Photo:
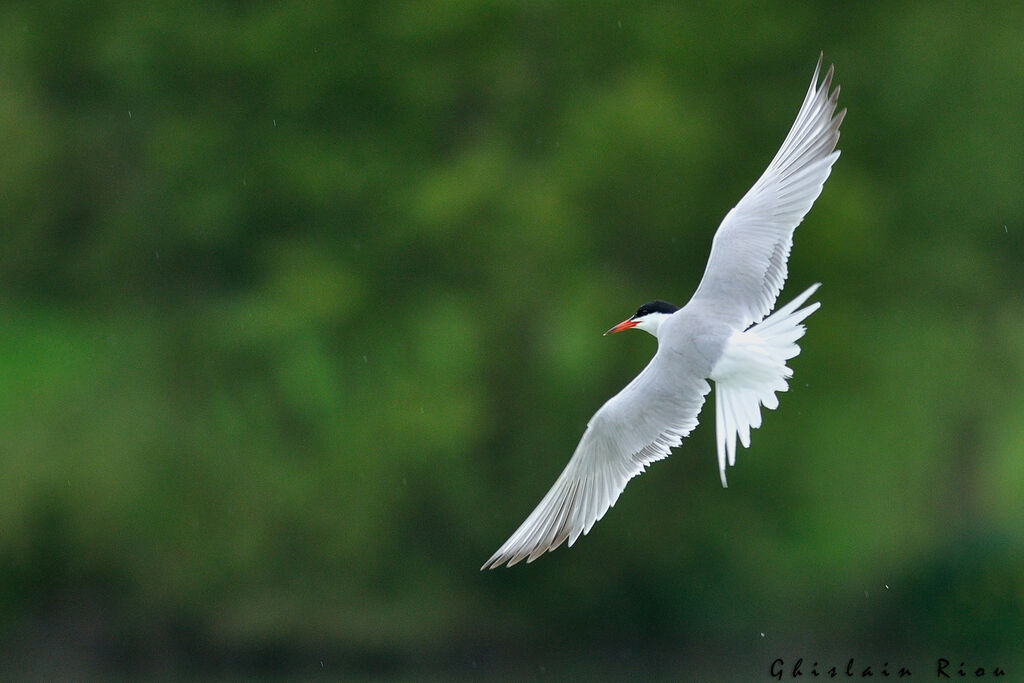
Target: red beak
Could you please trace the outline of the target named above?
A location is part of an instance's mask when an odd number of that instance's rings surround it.
[[[605,336],[611,334],[635,327],[638,323],[636,320],[628,319],[616,325],[604,333]]]

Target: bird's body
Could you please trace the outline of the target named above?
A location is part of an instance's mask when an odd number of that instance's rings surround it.
[[[839,152],[835,150],[844,111],[834,115],[839,88],[830,94],[832,68],[818,88],[819,61],[812,83],[790,132],[767,170],[723,221],[715,235],[706,271],[691,300],[681,309],[661,301],[650,302],[606,334],[636,327],[658,338],[658,350],[646,369],[595,413],[569,463],[539,505],[482,568],[533,560],[567,540],[570,546],[593,526],[616,501],[629,479],[664,457],[697,425],[697,417],[714,380],[718,455],[722,485],[726,485],[725,466],[735,464],[736,441],[749,448],[750,430],[761,425],[760,406],[773,409],[779,405],[775,394],[788,388],[786,380],[793,374],[785,362],[800,352],[796,342],[804,333],[803,320],[819,307],[817,303],[800,308],[818,286],[813,285],[789,303],[771,312],[784,281],[793,232],[821,191]]]

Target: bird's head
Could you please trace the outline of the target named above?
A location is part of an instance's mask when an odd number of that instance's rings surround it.
[[[661,324],[673,313],[680,309],[676,306],[660,300],[656,300],[644,304],[629,318],[609,329],[604,335],[616,333],[627,329],[634,328],[645,331],[656,337]]]

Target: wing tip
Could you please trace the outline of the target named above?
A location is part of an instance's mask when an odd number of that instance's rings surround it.
[[[833,110],[837,102],[840,90],[838,83],[833,90],[832,85],[835,75],[835,64],[831,63],[822,79],[820,73],[823,62],[823,51],[819,53],[819,58],[814,71],[809,88],[807,100],[811,100],[821,96],[822,92],[832,105]]]
[[[548,552],[554,551],[561,546],[565,539],[563,538],[555,542],[538,544],[532,547],[506,548],[504,546],[481,566],[480,571],[497,569],[503,566],[510,568],[524,560],[529,564]]]
[[[527,559],[527,554],[522,552],[516,553],[502,549],[498,551],[481,566],[480,571],[490,570],[494,570],[504,566],[511,567],[526,559],[528,563],[533,561],[534,558]]]

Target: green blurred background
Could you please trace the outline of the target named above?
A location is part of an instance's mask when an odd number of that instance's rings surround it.
[[[933,678],[938,657],[1024,677],[1024,6],[1020,3],[744,3],[522,2],[166,3],[7,2],[0,9],[0,624],[0,656],[5,677],[629,678],[767,681],[774,658],[844,668],[848,662]],[[700,278],[715,226],[766,166],[791,124],[821,50],[843,88],[842,158],[796,237],[785,300],[816,280],[823,283],[791,386],[720,488],[710,415],[672,456],[635,481],[591,535],[532,564],[482,574],[478,568],[533,508],[568,459],[591,413],[640,369],[656,348],[650,336],[600,334],[652,297],[684,303]]]

